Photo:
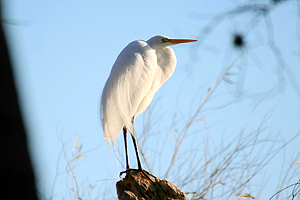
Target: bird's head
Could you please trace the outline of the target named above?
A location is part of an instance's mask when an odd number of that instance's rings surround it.
[[[182,43],[195,42],[198,40],[188,39],[172,39],[168,37],[160,35],[158,35],[149,39],[147,42],[151,47],[151,48],[155,49],[159,49],[174,45]]]

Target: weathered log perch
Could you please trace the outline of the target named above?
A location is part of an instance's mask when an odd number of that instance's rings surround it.
[[[164,179],[163,181],[158,178],[154,178],[150,175],[148,175],[139,171],[133,170],[128,170],[126,174],[125,178],[117,182],[116,186],[117,188],[117,192],[119,200],[177,200],[189,200],[185,193],[182,192],[173,184]]]

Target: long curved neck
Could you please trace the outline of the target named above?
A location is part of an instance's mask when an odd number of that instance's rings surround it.
[[[158,74],[160,77],[160,85],[161,85],[167,80],[171,77],[175,69],[177,61],[176,58],[175,54],[172,48],[168,47],[164,47],[166,48],[157,49],[156,51],[157,59],[158,71],[159,69]]]

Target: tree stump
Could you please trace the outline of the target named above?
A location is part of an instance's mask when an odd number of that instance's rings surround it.
[[[164,179],[163,181],[158,178],[153,178],[152,176],[137,170],[128,170],[124,179],[116,183],[118,198],[120,200],[189,200],[185,193],[182,192],[173,184]]]

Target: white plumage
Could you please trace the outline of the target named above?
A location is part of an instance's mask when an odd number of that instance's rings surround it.
[[[133,41],[124,48],[117,58],[112,68],[108,79],[104,87],[101,100],[100,115],[104,136],[108,143],[111,139],[114,145],[115,136],[116,137],[122,128],[124,128],[130,132],[134,138],[134,128],[131,120],[145,110],[150,104],[155,94],[162,85],[174,72],[176,64],[176,57],[174,51],[169,46],[181,43],[190,42],[194,42],[197,40],[179,39],[171,39],[165,36],[158,35],[151,38],[147,41]]]

